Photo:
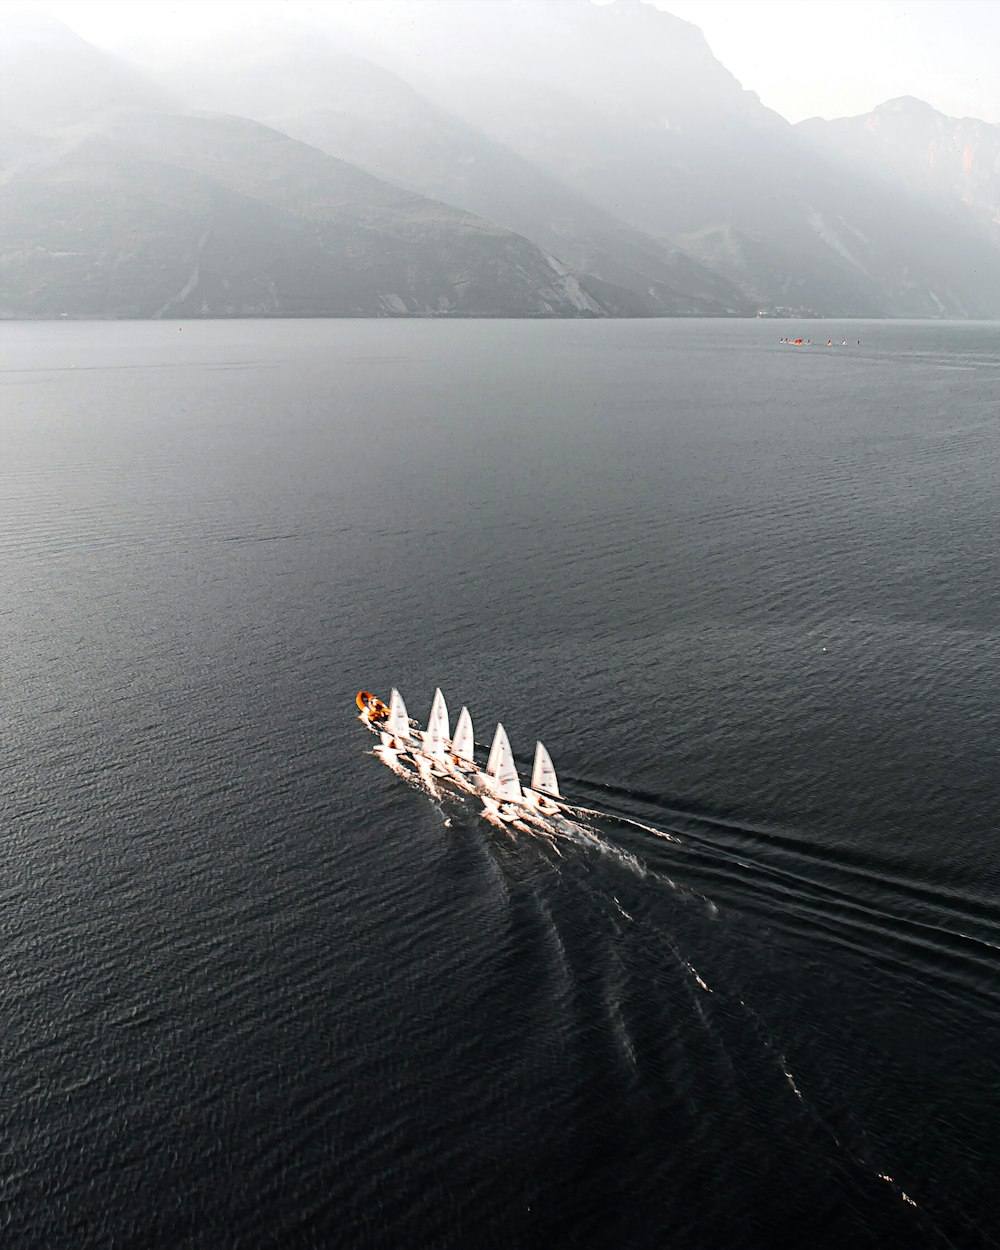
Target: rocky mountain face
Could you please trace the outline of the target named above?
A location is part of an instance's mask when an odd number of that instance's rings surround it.
[[[252,315],[603,315],[610,310],[574,274],[521,237],[461,211],[394,188],[297,141],[245,119],[139,113],[104,126],[74,143],[37,151],[3,180],[0,225],[1,314],[8,316],[91,316],[134,317]]]
[[[408,1],[380,37],[244,23],[240,31],[170,60],[158,45],[141,68],[99,51],[54,22],[7,26],[0,75],[0,314],[7,316],[340,315],[746,315],[759,308],[822,315],[1000,317],[1000,127],[946,118],[918,101],[891,101],[865,117],[790,125],[766,108],[715,59],[697,28],[637,0],[598,6],[582,0]]]
[[[959,223],[977,220],[995,246],[1000,246],[1000,126],[969,118],[951,119],[922,101],[908,97],[891,100],[862,116],[828,121],[817,118],[800,123],[795,129],[816,149],[842,170],[862,169],[888,189],[904,188],[905,193],[927,201],[952,214]]]
[[[504,28],[490,31],[491,57],[457,76],[433,61],[433,21],[417,26],[425,42],[409,51],[437,71],[436,97],[537,166],[548,170],[583,196],[648,235],[665,239],[732,282],[757,305],[828,314],[887,316],[994,316],[1000,313],[1000,256],[985,242],[971,214],[956,213],[915,184],[886,179],[884,150],[869,161],[834,159],[833,144],[819,141],[808,127],[793,128],[743,88],[714,57],[697,29],[638,0],[598,6],[556,0],[544,6],[544,36],[532,4],[505,6]],[[489,67],[516,44],[516,79]],[[444,23],[447,11],[431,0],[426,11]],[[887,145],[894,148],[894,138],[883,125]]]
[[[172,97],[147,85],[143,76],[77,39],[65,28],[48,23],[27,26],[5,49],[3,108],[0,112],[0,316],[437,315],[595,316],[634,311],[628,292],[572,269],[524,238],[473,214],[393,186],[308,145],[245,118],[161,111]],[[45,91],[31,93],[31,65],[45,84]]]
[[[751,312],[749,301],[724,279],[696,263],[666,241],[651,238],[591,204],[560,181],[431,102],[395,74],[363,58],[345,52],[319,33],[284,22],[259,23],[235,36],[186,50],[179,62],[160,60],[157,69],[179,95],[202,106],[252,117],[409,190],[453,204],[521,234],[574,269],[619,288],[618,311],[634,315],[735,314]]]

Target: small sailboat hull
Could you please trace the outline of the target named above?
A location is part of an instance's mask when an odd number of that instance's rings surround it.
[[[521,824],[522,814],[510,804],[502,803],[488,795],[483,797],[483,808],[482,815],[489,821],[502,827],[515,826],[525,827]]]

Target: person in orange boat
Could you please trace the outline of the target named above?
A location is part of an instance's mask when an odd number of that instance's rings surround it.
[[[356,703],[362,716],[373,722],[380,722],[388,716],[388,707],[379,699],[368,691],[359,691],[356,697]]]

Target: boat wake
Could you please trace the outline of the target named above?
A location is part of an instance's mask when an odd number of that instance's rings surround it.
[[[570,843],[583,850],[594,851],[616,863],[640,880],[656,882],[682,897],[704,905],[711,917],[718,916],[718,906],[707,895],[679,882],[604,832],[609,825],[632,829],[670,844],[683,845],[680,835],[617,811],[577,804],[562,795],[551,758],[541,742],[536,745],[530,786],[522,786],[504,727],[498,723],[484,771],[477,768],[472,721],[467,708],[462,708],[453,739],[449,739],[449,717],[442,691],[435,691],[426,731],[409,718],[399,692],[393,688],[388,706],[367,691],[358,693],[359,720],[381,739],[373,754],[394,773],[428,795],[436,803],[472,800],[483,804],[478,814],[491,826],[509,834],[536,838],[563,859],[560,844]]]
[[[534,812],[527,818],[505,817],[485,806],[477,813],[486,823],[511,837],[520,834],[540,841],[560,859],[564,858],[564,848],[567,843],[583,851],[594,852],[615,863],[639,880],[661,885],[679,896],[703,906],[711,918],[718,916],[718,906],[711,898],[688,885],[682,884],[660,869],[651,867],[642,856],[624,847],[603,832],[601,825],[627,826],[676,845],[683,845],[677,835],[612,811],[579,806],[563,800],[559,814],[546,816]],[[407,754],[380,744],[370,753],[413,788],[427,795],[441,811],[444,803],[458,804],[467,810],[469,797],[478,797],[478,792],[459,778],[435,775]],[[451,827],[451,819],[446,817],[445,824]]]
[[[991,1005],[1000,1019],[1000,994],[994,986],[1000,948],[995,937],[1000,911],[980,899],[914,879],[903,863],[857,859],[849,850],[839,853],[784,830],[749,824],[682,807],[665,796],[585,778],[572,778],[574,789],[610,800],[598,806],[561,795],[547,751],[542,753],[552,811],[541,811],[532,797],[544,793],[535,787],[520,787],[501,725],[485,773],[470,763],[475,745],[464,708],[463,768],[446,759],[429,762],[423,754],[423,736],[406,721],[409,739],[375,749],[385,764],[436,800],[457,796],[484,803],[480,814],[493,826],[515,836],[535,837],[550,846],[572,844],[613,861],[641,880],[655,882],[704,906],[713,919],[727,906],[760,918],[771,928],[794,937],[807,931],[811,941],[856,950],[863,947],[877,963],[905,976],[950,989],[958,979]],[[642,806],[671,815],[668,828],[641,818],[627,808]],[[521,798],[497,799],[494,777],[501,766],[507,776],[505,793]],[[612,831],[640,833],[642,840],[620,838]],[[683,865],[684,884],[673,875],[672,864]],[[680,852],[680,860],[669,854],[671,847]]]
[[[615,939],[608,952],[620,960],[604,988],[602,1002],[622,1057],[634,1072],[644,1064],[643,1040],[627,997],[626,952],[632,943],[669,951],[689,997],[692,1021],[711,1041],[719,1061],[737,1087],[787,1092],[790,1113],[816,1141],[823,1138],[859,1183],[888,1189],[934,1239],[950,1245],[928,1210],[896,1178],[899,1173],[842,1106],[832,1115],[822,1109],[836,1101],[821,1080],[812,1097],[775,1036],[749,1000],[744,978],[702,968],[706,948],[685,939],[722,914],[722,906],[708,894],[664,870],[671,866],[720,898],[739,926],[764,916],[769,934],[799,935],[807,926],[811,941],[867,949],[875,963],[916,964],[923,979],[952,980],[957,962],[995,965],[997,945],[975,930],[977,904],[928,887],[876,863],[856,863],[780,829],[758,828],[684,808],[668,798],[584,778],[571,779],[580,801],[561,792],[549,755],[538,743],[530,786],[521,785],[503,726],[498,725],[485,770],[475,765],[471,723],[465,708],[454,740],[447,740],[447,712],[438,691],[426,734],[398,715],[401,702],[393,691],[396,719],[388,729],[362,712],[362,721],[382,739],[372,753],[395,774],[432,799],[451,828],[450,808],[469,813],[470,802],[488,825],[514,840],[535,840],[561,879],[576,883],[603,913]],[[684,901],[701,905],[681,912],[656,907],[655,896],[630,887],[620,874],[610,880],[585,860],[594,853],[643,884],[662,886]],[[572,945],[558,938],[567,978],[575,961]],[[645,811],[665,814],[670,828],[639,818]],[[558,939],[555,920],[546,905],[543,909]],[[746,1085],[755,1070],[764,1084]],[[883,896],[897,890],[896,906]],[[685,945],[702,952],[691,958]]]
[[[680,837],[673,833],[639,821],[630,817],[608,811],[578,806],[567,805],[566,810],[571,811],[574,815],[595,817],[599,819],[612,821],[620,825],[630,826],[659,838],[679,845],[683,841]]]

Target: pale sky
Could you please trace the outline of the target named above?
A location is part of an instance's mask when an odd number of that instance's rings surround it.
[[[718,59],[768,106],[793,122],[814,115],[830,117],[860,114],[889,98],[913,94],[950,116],[974,116],[1000,125],[1000,0],[655,0],[657,6],[699,26]],[[96,44],[125,52],[131,39],[141,45],[167,31],[171,40],[239,22],[255,11],[271,11],[319,23],[336,15],[358,29],[385,27],[387,14],[406,14],[406,0],[383,4],[376,0],[41,0],[18,6],[44,8]]]
[[[811,116],[852,116],[869,111],[879,102],[905,95],[919,97],[950,117],[972,116],[1000,124],[1000,0],[656,0],[657,6],[699,26],[717,58],[749,89],[756,91],[766,105],[793,122]]]

